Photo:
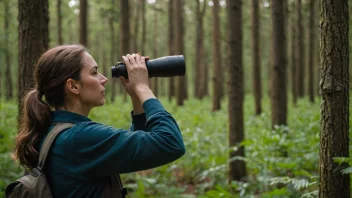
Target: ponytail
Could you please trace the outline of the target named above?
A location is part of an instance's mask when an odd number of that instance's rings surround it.
[[[13,154],[13,158],[18,161],[19,161],[21,165],[27,168],[31,169],[37,166],[39,158],[39,153],[36,148],[39,142],[47,131],[50,125],[51,121],[51,110],[49,104],[42,100],[43,94],[37,89],[32,89],[25,95],[23,103],[23,112],[20,118],[19,132],[15,140],[16,142]]]

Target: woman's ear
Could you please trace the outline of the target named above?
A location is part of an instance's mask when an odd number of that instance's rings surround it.
[[[80,93],[79,88],[79,83],[75,80],[71,78],[69,78],[66,82],[66,87],[69,92],[74,94],[77,95]]]

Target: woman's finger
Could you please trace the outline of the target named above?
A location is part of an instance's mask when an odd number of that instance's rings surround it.
[[[141,57],[139,53],[137,53],[136,56],[136,61],[137,65],[141,65]]]
[[[135,57],[137,55],[133,54],[131,55],[127,55],[127,57],[129,60],[132,66],[134,66],[136,64]]]
[[[131,69],[131,65],[129,60],[126,56],[122,56],[123,59],[125,64],[128,71]]]

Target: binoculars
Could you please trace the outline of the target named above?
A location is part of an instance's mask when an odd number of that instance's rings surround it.
[[[175,56],[167,56],[155,59],[149,60],[146,61],[146,65],[148,72],[149,78],[154,77],[163,77],[184,76],[185,74],[185,63],[184,56],[182,55],[177,55]],[[111,68],[112,77],[118,78],[122,76],[127,79],[128,79],[128,74],[126,66],[123,62],[118,62],[117,64],[112,67]]]

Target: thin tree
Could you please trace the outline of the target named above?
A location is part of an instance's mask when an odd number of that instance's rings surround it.
[[[232,0],[228,2],[228,16],[227,20],[228,24],[228,62],[228,71],[229,75],[228,90],[229,104],[228,108],[229,114],[229,141],[230,151],[229,156],[230,160],[229,171],[229,180],[244,180],[247,174],[246,171],[246,163],[242,160],[234,160],[235,157],[245,155],[244,146],[240,146],[237,151],[233,151],[232,147],[237,146],[244,140],[243,106],[244,94],[243,69],[242,46],[243,33],[242,32],[242,0]]]
[[[286,47],[285,43],[286,37],[285,33],[284,14],[285,10],[284,8],[284,4],[282,0],[271,0],[272,24],[272,48],[273,46],[272,53],[271,80],[271,107],[272,111],[271,115],[272,119],[272,126],[279,125],[287,125],[287,102],[286,79]]]
[[[137,0],[134,2],[136,6],[135,11],[135,17],[133,31],[134,36],[133,43],[133,51],[135,52],[139,52],[139,50],[140,50],[138,45],[139,37],[139,29],[140,23],[139,25],[140,20],[141,8],[141,2],[138,0]]]
[[[9,43],[9,36],[10,32],[9,29],[10,17],[11,19],[9,8],[10,10],[9,4],[9,0],[5,0],[3,1],[4,5],[4,12],[5,10],[4,17],[4,23],[5,41],[5,45],[4,43],[5,51],[5,72],[6,92],[6,99],[9,100],[13,98],[13,83],[11,71],[11,56]],[[1,83],[0,86],[1,88]]]
[[[291,66],[291,87],[293,102],[295,105],[297,102],[297,91],[296,74],[297,68],[296,70],[297,64],[297,57],[298,59],[297,53],[297,49],[296,51],[297,45],[297,37],[296,18],[294,12],[296,8],[294,0],[291,5],[291,10],[292,14],[290,14],[291,20],[291,57],[290,55],[291,61],[290,60]]]
[[[174,16],[173,18],[174,12],[174,0],[169,0],[168,5],[168,43],[169,55],[173,55],[175,54],[174,43]],[[170,79],[169,77],[169,87],[168,98],[170,102],[172,99],[173,96],[174,98],[176,94],[175,87],[175,82],[176,78],[175,77],[171,77]]]
[[[57,11],[57,34],[58,44],[62,44],[63,43],[62,32],[62,22],[61,7],[61,0],[57,0],[57,7],[56,5]]]
[[[145,50],[147,42],[146,39],[146,23],[147,25],[146,18],[146,5],[145,0],[140,0],[141,4],[141,8],[142,22],[142,36],[141,51],[142,55],[146,56],[145,55],[146,51]]]
[[[195,57],[194,78],[195,83],[194,84],[194,94],[196,98],[200,99],[205,96],[201,93],[201,87],[203,79],[204,81],[206,70],[209,68],[204,67],[204,62],[205,64],[204,57],[204,18],[206,7],[206,2],[202,2],[202,8],[201,8],[199,0],[195,0],[196,2],[196,33]]]
[[[315,26],[316,28],[315,19],[315,4],[316,0],[311,0],[309,4],[309,50],[309,61],[308,65],[309,69],[308,77],[309,75],[308,84],[308,90],[309,98],[310,102],[314,103],[314,90],[315,86],[314,85],[314,76],[315,72],[314,71],[315,59]]]
[[[182,55],[184,51],[184,43],[183,39],[184,35],[183,24],[183,1],[181,0],[175,0],[174,3],[175,8],[174,11],[174,15],[175,35],[174,45],[175,47],[175,53],[179,55]],[[187,88],[186,84],[187,84],[185,75],[180,77],[177,77],[178,82],[177,83],[177,105],[181,106],[182,105],[184,104],[184,101],[187,97]]]
[[[34,87],[34,65],[35,63],[42,53],[48,49],[48,40],[49,42],[48,33],[49,35],[48,28],[49,17],[48,12],[48,0],[33,0],[29,1],[23,0],[19,0],[18,7],[19,5],[19,14],[18,18],[19,24],[19,60],[18,67],[19,65],[18,79],[18,98],[20,102],[19,105],[19,115],[21,115],[22,109],[22,100],[25,94],[29,89]]]
[[[350,175],[341,173],[342,169],[347,167],[347,164],[338,165],[334,160],[335,157],[349,157],[349,44],[348,37],[349,25],[348,0],[320,0],[321,14],[321,43],[320,49],[321,67],[321,78],[320,89],[322,94],[321,115],[320,148],[320,173],[319,198],[343,197],[346,198],[350,197]]]
[[[110,59],[111,63],[116,63],[116,59],[122,56],[116,52],[116,45],[115,34],[114,21],[114,17],[115,15],[113,9],[114,11],[115,5],[115,0],[111,0],[110,8],[109,23],[109,28],[111,41],[110,44],[111,44],[110,48]],[[110,97],[112,104],[115,100],[116,92],[116,88],[117,80],[114,78],[112,78],[111,89],[111,93]]]
[[[221,58],[220,47],[220,27],[219,22],[220,24],[219,15],[219,8],[220,10],[219,0],[213,0],[213,7],[212,11],[213,23],[212,27],[213,27],[212,33],[213,37],[213,45],[212,47],[213,51],[212,53],[214,62],[213,63],[213,93],[212,110],[215,111],[220,110],[221,106],[221,100],[222,78]]]
[[[296,48],[297,52],[296,54],[297,58],[296,67],[296,80],[297,86],[296,84],[297,92],[297,96],[301,99],[304,95],[304,57],[304,31],[302,23],[302,0],[297,0],[296,10],[297,16],[297,38],[296,40],[297,44]]]
[[[88,4],[87,0],[80,0],[80,9],[79,13],[80,25],[80,43],[85,46],[88,46],[87,33],[87,10]]]
[[[157,9],[155,9],[154,14],[154,19],[153,42],[153,54],[154,58],[157,58],[158,56],[158,47],[159,49],[158,38],[159,35],[158,30],[158,13]],[[157,97],[159,94],[158,79],[159,78],[156,77],[152,78],[152,88],[153,92]],[[156,3],[155,1],[154,7],[157,8]]]
[[[252,0],[252,52],[253,76],[253,89],[255,101],[255,114],[257,115],[261,114],[261,99],[262,95],[261,82],[261,69],[260,65],[261,61],[260,56],[260,27],[259,6],[259,0]]]

